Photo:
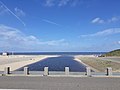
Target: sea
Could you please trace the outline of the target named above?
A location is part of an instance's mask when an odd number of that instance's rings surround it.
[[[99,55],[107,53],[108,52],[7,52],[11,55],[14,55],[12,54],[17,55]],[[2,55],[2,52],[0,52],[0,55]]]
[[[25,67],[29,67],[29,70],[32,71],[43,71],[44,69],[44,67],[49,67],[49,71],[64,71],[65,67],[69,67],[71,72],[85,72],[86,70],[86,66],[79,62],[74,60],[74,55],[99,55],[107,53],[105,52],[36,52],[32,53],[34,52],[30,53],[31,52],[27,53],[14,53],[14,55],[61,55],[57,57],[50,57],[37,62],[26,66]],[[16,71],[23,71],[23,69],[24,67],[21,68],[20,68]]]

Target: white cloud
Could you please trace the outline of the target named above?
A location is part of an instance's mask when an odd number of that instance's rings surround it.
[[[50,7],[55,6],[61,7],[64,6],[69,5],[70,6],[74,6],[79,5],[77,4],[81,1],[79,0],[45,0],[45,2],[44,6]]]
[[[101,24],[105,22],[105,21],[99,18],[96,18],[92,20],[92,23],[97,23]]]
[[[120,44],[120,41],[116,42],[119,44]]]
[[[67,45],[67,41],[66,43],[65,39],[56,40],[46,41],[42,41],[34,36],[32,35],[26,35],[22,32],[19,30],[15,28],[9,27],[4,25],[0,25],[0,47],[4,49],[7,47],[8,48],[16,48],[20,49],[18,48],[25,49],[29,49],[33,48],[31,49],[43,48],[40,46],[46,46],[50,47],[48,46],[54,46],[52,47],[57,46],[63,46]]]
[[[61,26],[61,25],[57,23],[46,19],[42,19],[42,21],[47,23],[59,26]]]
[[[72,7],[76,6],[80,4],[81,0],[73,0],[72,3],[70,3]]]
[[[112,18],[108,20],[108,24],[109,23],[120,21],[120,17],[112,17]]]
[[[15,14],[20,17],[24,16],[23,17],[26,15],[24,11],[16,7],[15,9],[14,7]]]
[[[67,5],[70,0],[60,0],[59,4],[57,5],[59,6],[63,6]]]
[[[44,42],[44,44],[52,45],[53,46],[64,45],[68,45],[68,43],[64,41],[66,40],[64,39],[59,39],[61,40],[56,40],[58,41],[54,40]]]
[[[12,15],[20,22],[25,26],[26,25],[22,19],[20,18],[11,10],[2,2],[0,0],[0,4],[10,13],[12,14],[10,15]]]
[[[24,33],[23,33],[17,29],[3,25],[0,25],[0,37],[1,41],[3,41],[4,43],[4,41],[9,43],[10,44],[16,45],[14,44],[21,45],[28,45],[32,43],[30,42],[37,43],[38,39],[31,35],[29,36],[24,35]]]
[[[111,23],[115,22],[120,21],[120,17],[113,17],[109,19],[105,20],[98,17],[96,18],[95,18],[90,22],[92,23],[96,23],[100,24],[107,23]]]
[[[54,0],[46,0],[45,2],[45,6],[46,6],[50,7],[55,5],[54,2]]]
[[[80,35],[83,37],[89,37],[100,36],[104,36],[116,34],[120,33],[120,28],[110,28],[112,29],[108,29],[101,31],[91,34],[85,35]]]

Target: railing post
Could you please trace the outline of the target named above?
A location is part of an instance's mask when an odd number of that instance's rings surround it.
[[[44,67],[44,76],[48,76],[49,73],[48,68],[49,67]]]
[[[65,75],[69,75],[69,67],[65,67]]]
[[[10,67],[5,67],[4,70],[4,74],[6,75],[10,74]]]
[[[91,76],[91,71],[90,67],[86,67],[86,74],[87,76]]]
[[[24,75],[29,75],[29,68],[28,67],[24,67]]]
[[[107,67],[107,76],[112,76],[112,68],[111,67]]]

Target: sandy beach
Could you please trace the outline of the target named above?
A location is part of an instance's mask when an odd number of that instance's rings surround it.
[[[81,63],[85,65],[86,66],[92,67],[91,68],[92,70],[96,72],[105,72],[105,71],[107,67],[111,67],[114,73],[115,72],[120,72],[120,57],[106,57],[102,58],[104,57],[89,56],[85,56],[77,55],[79,56],[75,56],[75,60],[76,60]]]
[[[13,71],[20,68],[33,63],[37,62],[46,58],[53,57],[57,57],[57,55],[16,55],[12,56],[0,56],[0,71],[4,71],[4,68],[7,67],[11,67],[11,71]]]
[[[78,58],[82,57],[80,58],[89,57],[96,57],[93,55],[76,55],[74,60],[75,60],[81,63],[87,67],[90,67],[93,71],[98,72],[100,71],[95,68],[84,62],[80,59]]]

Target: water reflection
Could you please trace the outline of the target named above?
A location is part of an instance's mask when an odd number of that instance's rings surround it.
[[[85,66],[82,64],[76,61],[75,61],[73,56],[60,56],[58,57],[52,57],[44,59],[41,61],[28,65],[27,68],[28,66],[30,70],[33,71],[43,71],[44,67],[49,67],[49,71],[64,71],[65,66],[66,67],[70,67],[70,71],[79,72],[85,72]],[[21,69],[17,69],[21,71],[22,69],[23,71],[23,68],[19,68]]]

